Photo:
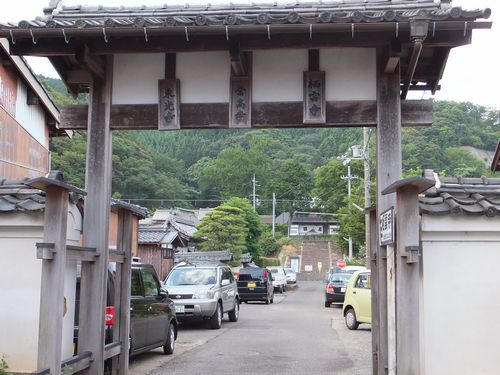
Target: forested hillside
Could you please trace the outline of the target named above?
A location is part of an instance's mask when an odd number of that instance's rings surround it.
[[[260,199],[259,213],[270,214],[272,193],[276,193],[278,212],[300,210],[320,210],[337,212],[343,204],[347,189],[346,182],[339,177],[347,170],[336,157],[346,152],[349,146],[362,143],[362,129],[347,128],[343,129],[212,130],[200,131],[189,130],[174,132],[144,131],[114,132],[113,137],[113,194],[151,208],[162,206],[204,207],[215,206],[232,197],[250,197],[252,190],[252,178],[254,173],[258,182],[257,193]],[[431,168],[444,175],[479,176],[488,174],[487,164],[460,147],[467,146],[493,151],[500,136],[500,112],[468,103],[436,102],[434,106],[434,126],[424,128],[408,128],[403,131],[403,167],[406,175],[419,175],[422,168]],[[84,174],[86,139],[86,132],[79,132],[72,139],[60,138],[52,139],[52,167],[63,170],[66,181],[84,187]],[[76,102],[65,93],[64,87],[59,80],[40,77],[59,104]],[[362,163],[352,161],[353,173],[362,176]],[[372,163],[374,169],[375,134],[370,136]],[[316,206],[310,206],[313,197]],[[358,193],[361,206],[363,197]],[[361,184],[359,179],[355,187]]]

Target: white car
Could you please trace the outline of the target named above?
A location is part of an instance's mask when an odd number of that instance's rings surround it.
[[[292,268],[287,268],[283,269],[285,270],[287,282],[289,284],[296,284],[297,280],[296,273]]]
[[[268,266],[267,268],[271,271],[272,275],[273,285],[274,289],[280,291],[278,292],[282,293],[286,291],[287,281],[286,274],[284,268],[280,266]]]

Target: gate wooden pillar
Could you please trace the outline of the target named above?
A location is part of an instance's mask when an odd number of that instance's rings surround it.
[[[419,224],[418,194],[435,185],[434,181],[419,177],[413,177],[408,179],[404,179],[393,184],[383,191],[382,194],[397,193],[396,220],[397,244],[396,249],[396,275],[397,279],[396,292],[397,317],[396,322],[396,344],[397,362],[396,366],[397,374],[412,375],[417,375],[421,374],[420,365],[419,282],[420,233]]]
[[[378,261],[377,256],[379,252],[378,225],[377,210],[374,208],[364,210],[368,219],[369,239],[369,262],[368,266],[371,270],[371,297],[372,319],[372,375],[378,375],[379,349],[379,336],[380,332],[379,321],[379,311],[378,307],[379,301],[379,295],[378,288],[374,287],[378,284],[378,271],[377,273]]]
[[[110,126],[110,116],[113,69],[113,56],[109,56],[104,64],[96,57],[93,66],[99,63],[103,64],[101,77],[94,73],[90,87],[88,118],[86,173],[86,184],[87,198],[85,202],[85,210],[83,228],[83,246],[96,248],[98,256],[95,262],[82,264],[81,277],[81,285],[79,335],[78,352],[91,351],[93,360],[90,366],[85,372],[94,375],[103,375],[104,363],[104,332],[107,271],[109,257],[108,240],[112,169],[111,171],[112,141]]]
[[[400,179],[402,167],[401,144],[400,64],[387,64],[388,51],[380,47],[377,51],[377,196],[377,223],[381,213],[396,205],[396,198],[393,194],[384,196],[380,193],[392,183]],[[395,299],[395,291],[394,248],[391,244],[387,246],[378,246],[377,263],[376,275],[378,282],[378,312],[379,319],[378,374],[383,375],[387,373],[393,374],[395,370],[395,316],[396,312]]]

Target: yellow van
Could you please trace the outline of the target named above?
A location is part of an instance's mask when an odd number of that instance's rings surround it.
[[[347,284],[343,306],[343,314],[345,318],[345,322],[348,329],[353,330],[357,329],[360,323],[367,323],[371,324],[371,274],[370,269],[366,271],[358,271],[354,273]]]

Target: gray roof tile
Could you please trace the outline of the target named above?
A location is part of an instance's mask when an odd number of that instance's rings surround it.
[[[483,177],[479,178],[459,178],[443,177],[438,180],[436,186],[427,190],[419,198],[419,205],[422,213],[432,215],[463,215],[478,216],[483,215],[489,217],[500,215],[500,179]]]
[[[204,27],[208,26],[239,25],[301,24],[334,23],[404,22],[416,16],[427,16],[431,21],[460,20],[470,21],[480,18],[488,18],[491,12],[489,9],[468,11],[455,7],[443,7],[431,0],[361,0],[357,1],[329,1],[286,4],[269,3],[254,4],[200,5],[178,5],[118,7],[114,6],[64,6],[60,8],[47,8],[44,16],[31,21],[21,21],[17,23],[0,24],[0,28],[16,28],[20,29],[53,28],[134,27],[155,27],[168,28],[182,26]]]

